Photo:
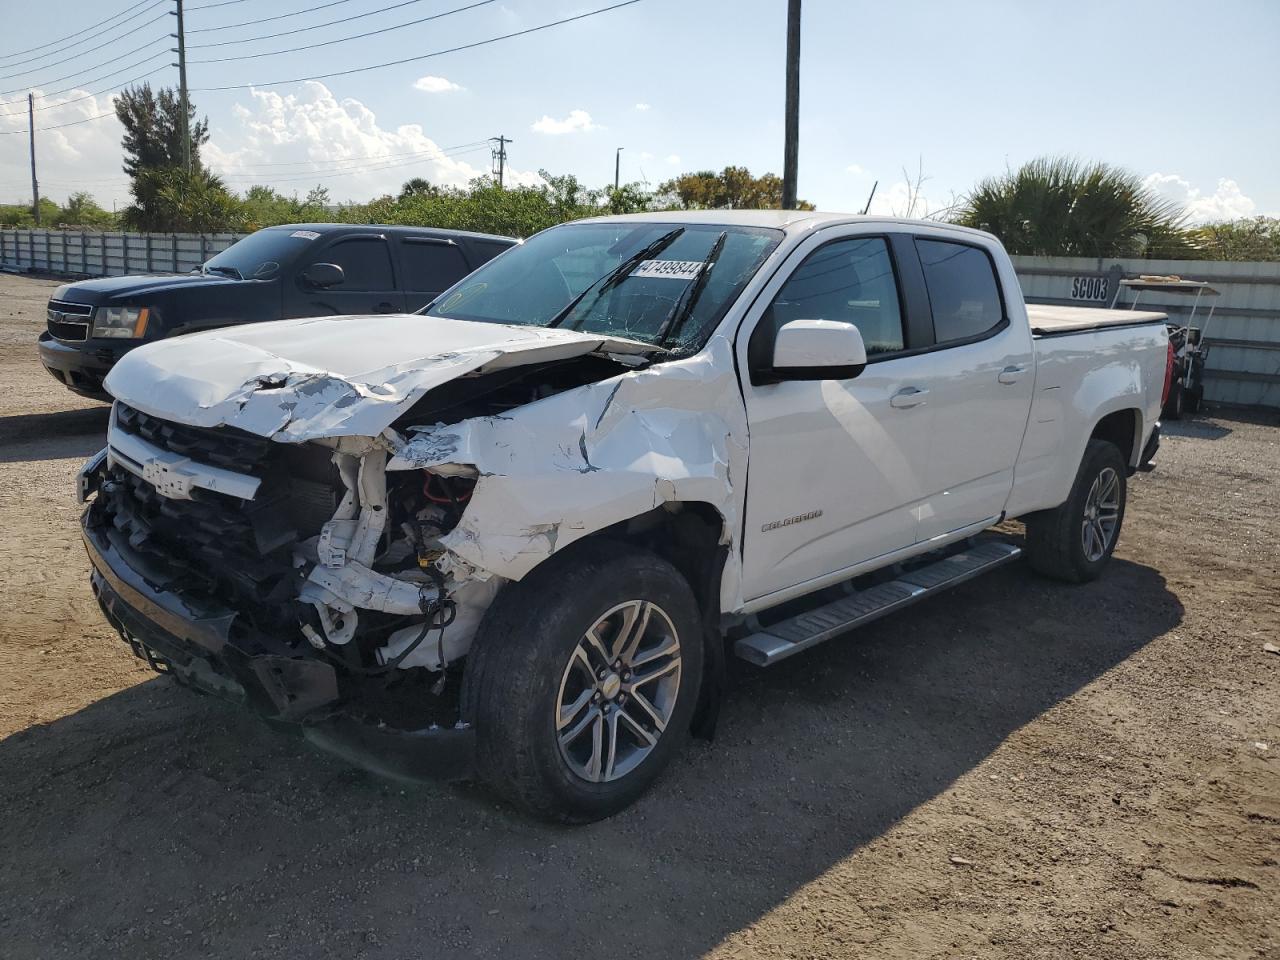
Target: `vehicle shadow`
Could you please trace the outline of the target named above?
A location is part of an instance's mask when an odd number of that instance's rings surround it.
[[[737,668],[715,743],[694,742],[649,796],[614,820],[570,830],[531,821],[474,787],[446,788],[381,781],[272,731],[235,708],[154,679],[0,742],[0,841],[0,928],[14,956],[54,954],[165,957],[192,952],[199,942],[220,956],[344,956],[697,957],[755,920],[969,772],[1014,732],[1180,623],[1184,608],[1156,569],[1117,560],[1101,582],[1075,588],[1038,579],[1020,565],[1008,567],[766,671]]]
[[[1161,421],[1161,431],[1164,436],[1191,438],[1209,440],[1217,440],[1228,436],[1233,432],[1231,428],[1222,424],[1205,420],[1189,419],[1184,419],[1177,421]]]
[[[96,407],[7,416],[0,416],[0,463],[76,458],[86,458],[104,446],[110,407],[105,404]]]

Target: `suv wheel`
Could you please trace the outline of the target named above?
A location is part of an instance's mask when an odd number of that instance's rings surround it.
[[[506,587],[481,626],[471,651],[464,681],[464,710],[477,729],[477,764],[482,778],[493,788],[533,814],[567,822],[586,822],[610,816],[636,800],[651,785],[686,738],[700,685],[703,651],[700,620],[692,591],[675,567],[655,555],[622,544],[585,543],[544,563],[523,580]]]

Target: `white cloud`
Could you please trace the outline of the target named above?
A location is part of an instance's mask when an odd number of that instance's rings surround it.
[[[639,161],[644,162],[651,161],[654,157],[653,153],[646,151],[642,151],[639,155]]]
[[[859,176],[866,174],[867,172],[860,164],[855,163],[847,166],[846,171],[851,174]]]
[[[404,181],[417,175],[439,185],[465,186],[470,180],[489,173],[488,147],[483,145],[449,157],[419,124],[407,124],[392,130],[380,127],[373,111],[354,98],[337,99],[323,83],[309,82],[287,97],[270,91],[252,90],[249,103],[233,105],[234,123],[215,129],[202,154],[209,168],[225,177],[228,186],[240,192],[257,183],[270,184],[285,193],[303,193],[318,183],[328,187],[335,200],[366,200],[379,195],[397,192]],[[505,176],[508,185],[541,183],[539,175],[507,167]]]
[[[559,135],[578,132],[586,132],[603,128],[594,122],[587,111],[579,109],[574,109],[563,119],[556,119],[546,114],[540,119],[531,125],[531,129],[535,132],[551,135]]]
[[[420,78],[414,83],[414,88],[420,91],[432,94],[459,91],[464,90],[462,86],[443,77],[428,75]]]
[[[73,192],[88,191],[108,210],[115,201],[122,204],[128,201],[127,179],[120,168],[122,127],[114,116],[78,122],[114,112],[111,97],[87,96],[88,90],[75,90],[53,98],[41,98],[37,89],[37,102],[54,107],[36,112],[36,151],[41,195],[62,203]],[[0,156],[0,202],[30,203],[29,148],[26,95],[0,102]]]
[[[869,208],[869,214],[882,216],[924,218],[935,208],[923,192],[913,190],[910,184],[905,181],[899,181],[887,186],[882,184],[876,191]]]
[[[1243,194],[1236,180],[1225,178],[1218,179],[1216,191],[1207,195],[1178,174],[1163,174],[1156,172],[1144,178],[1143,185],[1165,198],[1173,200],[1184,207],[1192,224],[1235,219],[1253,215],[1256,209],[1255,201]]]
[[[670,154],[665,159],[665,163],[673,165],[678,165],[682,162],[680,156],[676,154]]]
[[[635,104],[634,109],[640,112],[646,112],[651,110],[651,105],[644,102],[640,102]]]

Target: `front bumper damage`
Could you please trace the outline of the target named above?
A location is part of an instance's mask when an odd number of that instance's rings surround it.
[[[463,779],[469,775],[474,754],[474,730],[459,721],[409,731],[366,722],[337,667],[277,638],[245,630],[237,624],[237,613],[214,602],[185,596],[176,578],[130,547],[126,536],[100,519],[92,503],[82,517],[82,536],[93,568],[90,583],[105,616],[137,656],[186,686],[247,707],[279,727],[283,725],[320,748],[378,774],[409,779]]]

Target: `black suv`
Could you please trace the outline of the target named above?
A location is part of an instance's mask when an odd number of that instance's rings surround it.
[[[67,284],[56,289],[48,305],[47,331],[39,335],[39,355],[49,373],[77,394],[110,401],[102,385],[106,374],[124,353],[144,343],[184,333],[242,323],[324,315],[412,312],[426,305],[444,289],[519,241],[506,237],[447,230],[376,225],[306,224],[270,227],[243,238],[190,274],[104,278]]]

